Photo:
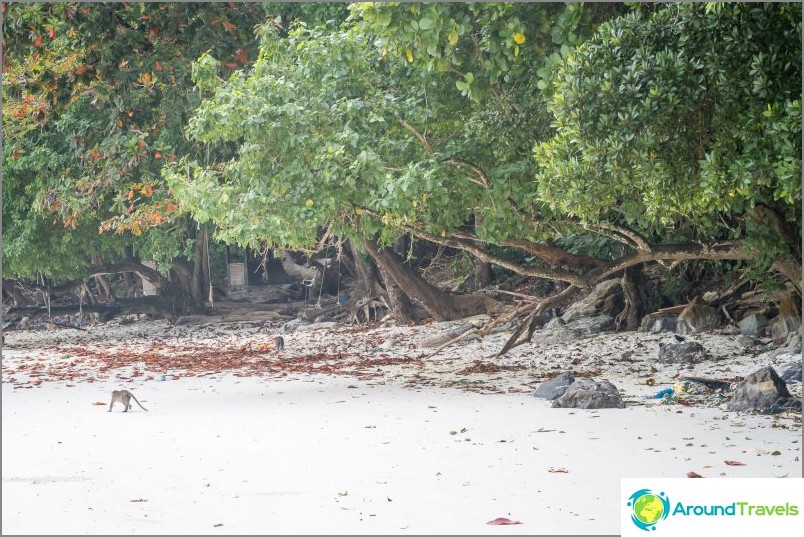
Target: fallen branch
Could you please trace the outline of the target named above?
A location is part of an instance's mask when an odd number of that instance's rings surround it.
[[[539,302],[533,302],[520,307],[494,320],[486,326],[481,328],[474,328],[457,336],[440,346],[437,350],[425,358],[431,358],[449,346],[473,334],[484,337],[501,325],[511,321],[525,313],[535,310],[517,329],[500,352],[495,357],[500,357],[513,347],[517,346],[522,343],[514,344],[525,329],[529,329],[526,341],[530,340],[535,329],[534,320],[543,311],[548,308],[562,303],[574,296],[581,289],[572,285],[563,291]]]
[[[46,320],[48,321],[44,321],[48,324],[51,324],[59,327],[78,330],[83,331],[89,331],[86,329],[75,326],[59,322],[51,320]]]
[[[424,360],[430,359],[442,351],[442,350],[459,341],[466,338],[471,335],[476,335],[480,333],[480,329],[476,327],[471,329],[470,329],[438,347],[434,352],[424,358]]]
[[[498,358],[506,353],[513,348],[522,344],[530,340],[536,328],[536,321],[545,309],[563,304],[580,291],[579,287],[571,285],[567,289],[540,302],[526,305],[534,310],[529,316],[517,329],[512,335],[497,355]],[[525,330],[528,332],[527,337],[520,341],[520,337]],[[520,309],[524,310],[524,307]]]
[[[532,296],[521,293],[508,291],[497,289],[490,289],[488,290],[480,290],[482,291],[491,294],[495,293],[499,293],[521,298],[528,301],[532,302],[540,300],[536,297]]]

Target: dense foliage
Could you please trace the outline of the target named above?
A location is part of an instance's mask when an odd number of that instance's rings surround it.
[[[626,267],[657,260],[743,260],[766,276],[778,270],[800,287],[801,201],[801,4],[695,4],[393,3],[324,4],[14,4],[5,11],[7,58],[4,65],[3,154],[5,178],[3,256],[12,275],[31,275],[35,269],[62,276],[81,273],[78,249],[91,248],[103,259],[133,244],[151,257],[189,256],[197,222],[212,226],[218,239],[258,248],[266,244],[314,250],[323,236],[391,242],[402,233],[456,248],[515,272],[587,286]]]

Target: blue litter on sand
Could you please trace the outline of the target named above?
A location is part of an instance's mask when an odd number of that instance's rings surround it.
[[[671,398],[675,395],[675,391],[671,386],[670,388],[666,388],[657,392],[653,398],[657,399],[661,399],[666,397]]]
[[[642,397],[645,399],[664,399],[662,398],[672,399],[675,394],[674,388],[670,387],[671,388],[666,388],[659,391],[654,395],[646,395]]]

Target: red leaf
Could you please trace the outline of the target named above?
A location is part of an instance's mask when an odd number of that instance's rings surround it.
[[[702,478],[704,477],[694,472],[691,471],[687,473],[687,477],[690,478]]]
[[[725,461],[724,461],[726,465],[733,466],[742,466],[747,464],[737,461],[733,461],[727,460]]]
[[[156,71],[161,71],[163,70],[162,66],[159,61],[155,61],[155,62],[154,66]]]
[[[500,517],[502,518],[497,518],[488,522],[487,521],[487,525],[509,525],[524,524],[520,521],[513,521],[507,518],[504,518]]]
[[[37,36],[33,41],[33,44],[37,47],[41,47],[43,41],[41,36]]]
[[[228,62],[224,64],[227,68],[231,69],[235,69],[237,68],[237,64],[233,62]]]

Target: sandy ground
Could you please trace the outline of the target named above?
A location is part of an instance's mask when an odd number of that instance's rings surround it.
[[[117,326],[98,326],[86,331],[9,331],[3,351],[2,418],[2,533],[7,534],[500,534],[619,534],[621,477],[684,477],[690,470],[707,477],[801,477],[801,415],[764,416],[723,411],[723,395],[705,393],[671,405],[646,397],[688,375],[735,379],[768,364],[778,368],[801,355],[768,356],[766,347],[746,350],[733,336],[710,334],[690,336],[704,345],[714,358],[693,367],[657,363],[657,343],[672,340],[672,334],[605,334],[566,343],[548,343],[537,337],[498,361],[490,358],[509,334],[500,333],[448,349],[431,358],[421,343],[454,327],[456,323],[355,330],[351,328],[285,333],[286,349],[272,348],[281,327],[258,321],[199,326],[171,326],[160,320]],[[541,381],[569,369],[577,375],[614,381],[627,404],[625,409],[586,410],[550,408],[550,402],[529,395]],[[107,412],[111,389],[129,388],[147,409]],[[486,523],[501,516],[521,523],[494,527]],[[800,396],[800,383],[790,383],[791,392]]]

